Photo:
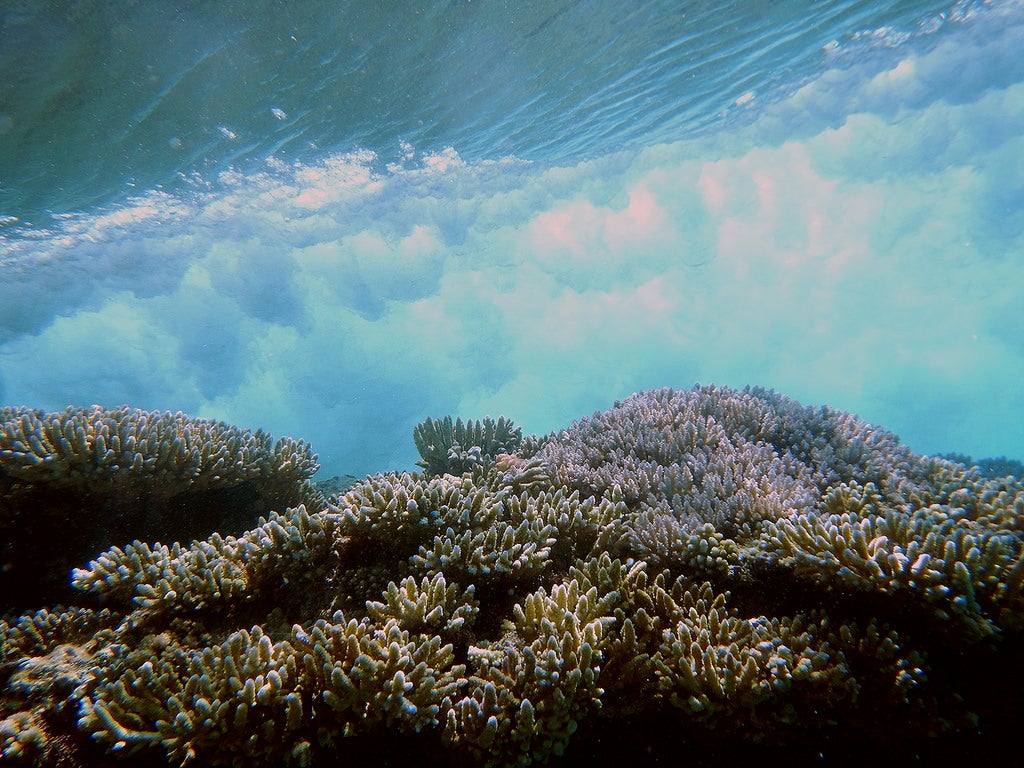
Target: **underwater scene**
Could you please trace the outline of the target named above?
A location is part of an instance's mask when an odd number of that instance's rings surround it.
[[[551,0],[57,2],[0,0],[0,764],[32,766],[517,766],[720,765],[755,759],[782,766],[1014,761],[1024,678],[1024,2]]]

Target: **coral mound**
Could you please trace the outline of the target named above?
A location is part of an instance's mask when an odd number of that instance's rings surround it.
[[[914,455],[891,434],[831,408],[809,408],[771,391],[711,387],[643,392],[549,436],[522,438],[510,421],[426,421],[415,433],[426,472],[372,475],[327,501],[313,499],[266,514],[251,531],[168,545],[133,542],[111,547],[73,572],[74,602],[7,617],[0,623],[0,754],[9,760],[58,765],[96,761],[173,765],[315,765],[413,755],[421,763],[518,766],[577,759],[606,764],[645,755],[672,762],[684,751],[690,762],[752,748],[825,758],[896,744],[892,757],[1009,743],[1009,723],[1020,702],[1024,567],[1024,486],[1012,477],[988,478],[957,462]]]
[[[242,430],[217,421],[191,418],[183,414],[94,406],[51,413],[23,408],[0,407],[0,530],[4,535],[0,548],[0,611],[71,598],[66,575],[69,568],[118,541],[129,540],[141,531],[155,538],[189,538],[208,535],[213,530],[242,532],[269,510],[322,500],[308,479],[319,469],[308,444],[285,437],[273,442],[267,433]]]

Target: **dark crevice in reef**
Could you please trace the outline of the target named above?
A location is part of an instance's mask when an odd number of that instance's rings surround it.
[[[246,481],[234,486],[182,492],[168,498],[159,497],[148,484],[135,488],[128,485],[109,493],[70,492],[66,489],[22,488],[18,494],[1,502],[0,515],[19,520],[19,537],[0,541],[0,613],[21,611],[34,605],[64,603],[74,600],[78,594],[70,587],[70,572],[113,546],[123,546],[135,540],[186,544],[217,532],[223,535],[238,535],[256,526],[260,517],[273,510],[252,481]]]
[[[856,622],[862,626],[874,619],[909,636],[944,637],[957,651],[964,641],[963,628],[938,613],[939,606],[921,602],[906,590],[888,596],[856,589],[827,589],[822,585],[795,578],[791,567],[775,558],[761,556],[752,558],[733,578],[723,580],[715,586],[730,592],[729,605],[742,616],[788,616],[818,611],[831,617],[835,623]],[[980,638],[968,637],[969,644],[974,648]]]
[[[1019,747],[1011,729],[989,728],[963,728],[938,736],[912,735],[912,723],[897,718],[887,726],[881,726],[869,731],[851,721],[838,721],[825,726],[809,727],[796,722],[786,734],[787,743],[751,743],[745,736],[731,737],[720,728],[698,723],[681,726],[679,718],[654,715],[645,715],[583,724],[576,733],[564,757],[551,760],[548,768],[665,768],[684,765],[688,768],[716,768],[746,765],[781,766],[788,768],[862,768],[866,765],[903,766],[914,765],[927,766],[1012,764]],[[752,723],[744,722],[745,730],[749,733]]]

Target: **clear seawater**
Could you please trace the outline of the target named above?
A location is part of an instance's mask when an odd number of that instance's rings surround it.
[[[622,2],[618,0],[354,2],[54,2],[6,0],[0,4],[0,403],[53,409],[95,403],[177,411],[309,439],[328,474],[411,467],[413,426],[427,416],[505,414],[529,432],[548,432],[643,388],[710,383],[769,386],[809,404],[834,405],[894,431],[917,452],[1024,457],[1024,9],[1019,1]]]

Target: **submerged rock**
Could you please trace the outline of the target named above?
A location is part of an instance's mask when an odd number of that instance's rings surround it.
[[[812,760],[887,748],[891,757],[998,749],[1010,743],[1009,722],[1021,702],[1021,629],[1024,616],[1024,486],[1012,477],[989,478],[957,462],[914,455],[891,434],[834,409],[808,408],[768,390],[712,387],[644,392],[549,436],[521,438],[511,422],[427,422],[416,431],[427,472],[372,475],[325,501],[321,495],[267,514],[251,531],[168,545],[135,542],[110,548],[73,572],[74,597],[68,606],[47,606],[0,621],[0,755],[29,763],[331,765],[350,760],[505,766],[576,760],[593,765],[643,760],[693,763],[764,752]]]

